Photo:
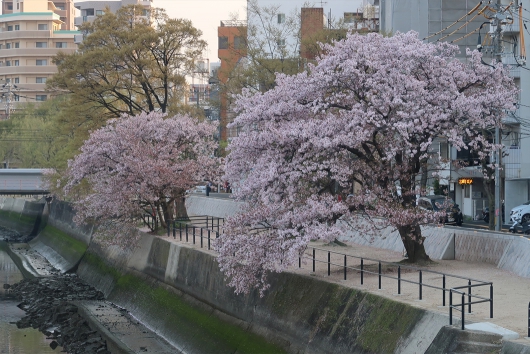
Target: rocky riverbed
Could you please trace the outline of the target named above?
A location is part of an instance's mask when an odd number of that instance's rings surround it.
[[[60,345],[69,353],[108,353],[105,340],[95,330],[91,329],[85,319],[78,314],[78,308],[69,302],[75,300],[104,300],[103,294],[85,283],[75,275],[63,274],[43,278],[25,279],[14,285],[4,285],[7,291],[7,295],[22,302],[18,305],[27,315],[17,322],[18,328],[25,328],[30,327],[38,329],[53,340],[50,345],[52,347]]]

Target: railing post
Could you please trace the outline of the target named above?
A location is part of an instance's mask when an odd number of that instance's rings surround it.
[[[361,272],[361,285],[363,285],[364,276],[363,267],[363,258],[361,258],[361,266],[360,264]]]
[[[348,256],[344,255],[344,280],[347,280],[347,257]]]
[[[299,255],[299,268],[301,268],[301,255]]]
[[[420,269],[419,274],[419,300],[422,300],[422,272]]]
[[[313,274],[315,271],[315,248],[313,248]]]
[[[193,229],[193,236],[192,234],[193,238],[192,236],[193,244],[195,244],[195,231],[196,227],[194,225],[192,231]]]
[[[206,229],[210,228],[209,227],[209,216],[206,216]],[[213,217],[212,218],[213,220]]]
[[[380,291],[381,287],[381,263],[379,260],[378,267],[378,275],[379,281],[378,288]]]
[[[450,289],[449,292],[449,325],[452,325],[452,312],[453,308],[452,303],[452,289]]]
[[[493,318],[493,285],[491,282],[490,287],[490,318]]]
[[[167,222],[167,236],[170,237],[170,222]]]
[[[200,230],[201,248],[203,248],[203,229],[201,226]]]
[[[330,253],[328,250],[328,276],[330,276],[330,266],[331,262],[330,257]]]
[[[398,295],[402,294],[401,293],[401,269],[399,265],[398,267]]]
[[[217,218],[217,232],[219,233],[220,232],[219,227],[219,220],[221,219]]]
[[[528,337],[530,337],[530,303],[529,301],[528,312]]]
[[[177,221],[173,220],[173,238],[176,239],[176,222]]]
[[[472,298],[471,291],[471,280],[468,280],[468,313],[471,313],[472,311],[472,307],[471,303]]]
[[[446,277],[444,273],[443,276],[442,284],[443,292],[442,290],[443,296],[442,303],[445,308],[446,304]]]
[[[187,243],[189,239],[188,236],[189,238],[188,233],[188,224],[186,224],[186,241]]]
[[[461,329],[464,330],[465,326],[464,324],[465,322],[465,293],[462,293],[461,299],[462,303],[461,302],[462,319]]]
[[[211,243],[210,238],[210,231],[208,228],[208,250],[210,250],[210,241]]]
[[[182,241],[182,224],[183,223],[179,222],[179,233],[180,241]]]

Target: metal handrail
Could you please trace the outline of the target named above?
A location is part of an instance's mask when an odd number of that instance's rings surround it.
[[[347,271],[350,270],[360,271],[361,279],[361,286],[364,282],[364,273],[377,275],[379,283],[377,288],[381,289],[382,278],[395,279],[398,283],[398,294],[401,294],[401,282],[414,284],[418,284],[419,288],[419,300],[423,299],[423,287],[442,290],[442,304],[445,308],[446,302],[446,292],[449,291],[451,297],[453,292],[465,293],[457,289],[468,289],[468,301],[462,300],[461,307],[468,306],[468,312],[471,313],[471,305],[487,302],[490,302],[490,318],[493,318],[493,283],[451,274],[435,271],[426,270],[415,267],[364,257],[349,255],[316,247],[310,247],[312,250],[312,256],[306,256],[306,252],[299,256],[299,268],[301,268],[302,259],[311,259],[313,266],[313,272],[315,272],[315,263],[324,263],[328,264],[328,277],[331,273],[331,265],[344,268],[344,280],[347,280]],[[424,272],[429,273],[442,275],[442,287],[424,283],[422,277]],[[419,274],[419,281],[415,281],[401,278],[401,267],[408,269],[416,270]],[[490,294],[488,298],[477,295],[471,293],[471,289],[475,287],[489,286],[490,288]],[[398,271],[397,277],[389,275],[382,274],[381,267],[383,263],[397,267]],[[468,280],[468,284],[449,288],[446,287],[446,277],[464,280]],[[377,272],[364,269],[364,261],[366,260],[377,262],[379,268]],[[344,265],[331,262],[331,254],[340,255],[344,257]],[[347,257],[355,258],[360,260],[360,268],[347,265]],[[327,261],[316,259],[316,250],[327,252]],[[452,324],[452,298],[450,299],[450,324]],[[462,313],[462,330],[463,328],[466,314]],[[482,300],[472,301],[472,298],[477,298]],[[478,282],[478,284],[472,284],[471,281]]]
[[[490,318],[493,318],[493,283],[436,271],[427,270],[412,266],[398,264],[393,262],[383,261],[371,258],[355,256],[316,247],[307,247],[312,250],[312,255],[306,256],[305,252],[299,256],[299,269],[302,265],[302,259],[308,259],[312,261],[313,274],[316,270],[316,263],[325,263],[328,265],[327,270],[329,277],[331,274],[331,266],[342,267],[344,270],[344,280],[347,280],[347,270],[360,271],[360,281],[362,286],[364,283],[364,274],[372,274],[378,276],[378,288],[382,289],[382,278],[385,278],[397,280],[398,290],[398,294],[401,294],[401,282],[419,285],[419,300],[423,300],[423,287],[442,290],[442,306],[446,307],[446,292],[449,292],[449,324],[452,325],[453,319],[452,313],[453,309],[462,312],[462,330],[464,330],[465,320],[465,306],[468,305],[468,313],[471,313],[471,305],[487,302],[490,302]],[[225,219],[219,218],[212,218],[205,216],[195,216],[195,217],[175,219],[173,226],[173,238],[176,238],[177,229],[179,233],[179,240],[183,242],[183,236],[185,236],[185,241],[190,242],[189,237],[192,236],[192,243],[196,245],[196,237],[200,237],[200,244],[203,249],[204,240],[207,240],[207,249],[211,250],[211,242],[220,237],[219,221]],[[423,282],[423,273],[429,273],[442,275],[442,286],[431,285]],[[401,269],[403,268],[414,270],[418,271],[419,275],[418,281],[401,278]],[[470,293],[472,288],[487,286],[489,285],[490,289],[490,294],[489,298]],[[382,264],[387,264],[397,267],[398,271],[398,277],[382,274]],[[446,287],[446,277],[469,281],[467,285],[456,286],[449,288]],[[364,260],[376,262],[378,266],[378,272],[364,269]],[[207,221],[207,227],[199,226],[192,224],[184,223],[181,221],[198,221],[200,220],[212,220],[211,224]],[[346,264],[348,256],[360,260],[360,268]],[[334,254],[343,256],[343,264],[338,264],[331,261],[331,254]],[[453,292],[462,295],[462,299],[459,305],[453,305]],[[317,259],[316,254],[317,250],[327,252],[327,260],[323,260]],[[466,292],[459,289],[467,289],[468,302],[465,301]],[[530,335],[530,303],[529,305],[529,337]],[[171,234],[169,224],[168,226],[168,238]],[[214,220],[217,220],[217,225],[214,225]],[[212,232],[216,236],[212,239]],[[473,285],[471,281],[479,283]],[[481,299],[473,301],[471,299]]]

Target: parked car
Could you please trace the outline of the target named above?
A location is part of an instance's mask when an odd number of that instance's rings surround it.
[[[446,224],[454,224],[458,226],[461,226],[463,222],[463,216],[459,208],[459,205],[454,203],[452,199],[442,195],[433,195],[431,196],[427,196],[419,197],[417,201],[417,206],[422,209],[437,212],[443,210],[442,208],[446,207],[446,215],[444,219],[440,220],[441,223]]]
[[[529,223],[530,221],[530,201],[525,202],[527,203],[522,204],[511,209],[510,214],[510,221],[514,223]]]

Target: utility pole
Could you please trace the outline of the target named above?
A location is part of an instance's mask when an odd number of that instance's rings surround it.
[[[502,225],[502,214],[500,196],[500,168],[502,152],[502,148],[499,147],[495,152],[495,165],[496,163],[495,172],[495,215],[496,217],[495,230],[500,232]],[[497,11],[495,15],[495,21],[496,27],[494,49],[494,55],[498,65],[503,65],[501,56],[502,50],[502,31],[501,22],[506,16],[500,11],[502,7],[501,0],[497,0]],[[500,130],[498,124],[495,127],[495,144],[499,145],[502,143],[500,137]]]
[[[17,86],[15,85],[11,85],[11,83],[9,79],[7,79],[7,82],[3,85],[2,86],[3,89],[7,89],[7,93],[2,95],[2,96],[6,97],[6,106],[5,104],[6,110],[6,116],[9,121],[10,117],[12,109],[12,96],[14,95],[12,91],[12,88],[17,88]]]

